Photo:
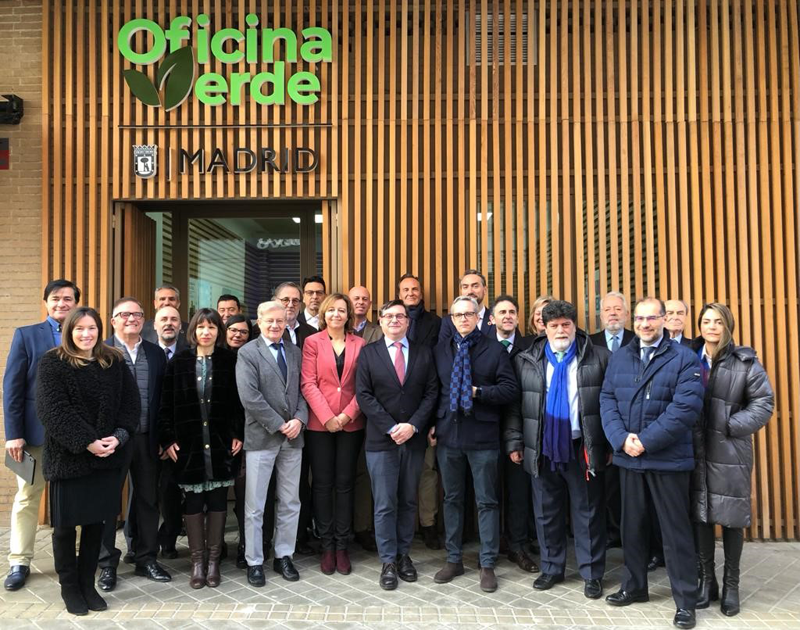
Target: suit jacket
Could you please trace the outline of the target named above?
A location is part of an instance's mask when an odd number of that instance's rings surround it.
[[[469,415],[460,411],[450,412],[450,383],[455,353],[454,343],[450,341],[438,344],[434,353],[440,389],[435,432],[440,444],[452,448],[467,450],[498,449],[500,445],[500,425],[505,405],[516,401],[519,395],[519,387],[508,352],[500,343],[483,335],[478,342],[470,348],[470,362],[473,386],[481,387],[481,398],[473,398],[473,406]]]
[[[509,353],[509,357],[513,360],[514,357],[521,352],[531,347],[536,337],[524,336],[521,335],[518,328],[515,333],[514,341],[511,347],[511,351]]]
[[[295,331],[296,341],[296,345],[302,352],[305,340],[310,336],[319,332],[314,328],[306,323],[298,321],[299,324]],[[292,340],[288,329],[285,329],[283,336],[283,340],[286,342],[291,342]],[[258,327],[255,328],[258,332]]]
[[[35,404],[36,379],[39,360],[45,352],[55,347],[53,329],[48,320],[40,323],[17,328],[14,334],[8,356],[3,381],[3,403],[5,439],[9,440],[22,438],[32,446],[44,445],[44,429],[37,415]]]
[[[144,352],[147,360],[148,368],[148,440],[152,456],[158,457],[158,427],[160,412],[161,390],[167,363],[164,351],[156,344],[143,340],[139,350]],[[114,348],[115,336],[105,340],[106,344]],[[178,350],[176,346],[176,355]]]
[[[449,342],[453,337],[456,331],[455,327],[450,316],[448,315],[443,317],[439,334],[437,345],[443,342]],[[490,323],[491,309],[487,306],[484,312],[483,322],[480,329],[483,334],[488,337],[494,338],[495,327]]]
[[[158,344],[158,336],[154,327],[154,320],[151,319],[144,322],[142,330],[140,334],[143,339],[151,343]],[[186,335],[188,328],[188,322],[182,321],[178,337],[180,344],[180,339],[184,340],[188,348],[188,342],[186,339]]]
[[[693,344],[693,340],[685,335],[682,335],[680,342],[680,344],[686,346],[690,348],[692,348]]]
[[[366,324],[360,333],[353,333],[359,336],[364,340],[365,344],[369,344],[382,338],[383,338],[383,331],[379,325],[368,320],[367,320]]]
[[[361,338],[349,333],[346,335],[345,358],[344,370],[340,381],[336,368],[335,355],[327,330],[323,330],[307,338],[304,343],[301,373],[301,391],[310,408],[308,430],[327,431],[323,423],[342,412],[352,419],[344,427],[344,431],[356,431],[364,428],[364,423],[355,394],[355,388],[357,361],[360,353],[365,344]]]
[[[279,448],[288,439],[279,431],[284,423],[295,418],[301,421],[304,427],[308,424],[308,407],[300,392],[300,368],[302,357],[302,351],[293,344],[284,342],[283,346],[287,367],[287,377],[285,381],[275,358],[264,337],[260,336],[239,349],[236,367],[236,380],[240,399],[245,412],[244,441],[244,450],[263,450]],[[301,448],[305,445],[302,431],[296,438],[288,442],[290,447]]]
[[[411,423],[417,431],[407,442],[410,448],[422,449],[426,448],[426,435],[431,416],[438,397],[438,382],[435,363],[430,348],[424,345],[409,342],[407,366],[403,383],[399,382],[388,348],[383,341],[365,346],[359,357],[357,376],[356,395],[360,408],[366,419],[366,434],[365,451],[383,451],[399,448],[387,433],[394,425],[400,423]]]
[[[435,314],[429,311],[424,311],[413,326],[413,341],[409,336],[409,341],[434,348],[437,343],[442,324],[442,318]]]
[[[608,349],[605,334],[605,330],[601,330],[594,334],[590,335],[590,339],[594,345],[603,347]],[[623,333],[620,348],[624,347],[628,344],[635,338],[635,334],[630,329],[623,329]]]

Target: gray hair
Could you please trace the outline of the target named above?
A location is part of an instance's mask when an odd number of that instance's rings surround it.
[[[173,291],[178,299],[180,299],[180,292],[178,288],[172,284],[166,283],[157,287],[154,292],[154,298],[158,298],[158,292],[162,290],[167,289]]]
[[[610,291],[603,296],[600,303],[601,310],[606,299],[610,297],[614,297],[619,298],[622,302],[626,312],[631,313],[630,309],[629,304],[624,294],[620,292],[616,291]]]
[[[282,303],[272,300],[274,301],[267,301],[260,303],[257,309],[257,315],[259,319],[268,312],[275,310],[280,310],[285,314],[286,310]]]
[[[472,297],[468,296],[460,296],[455,298],[450,307],[450,312],[452,312],[456,305],[462,302],[469,302],[473,307],[474,312],[477,313],[480,311],[480,307],[476,299]]]
[[[302,300],[303,292],[301,288],[298,284],[294,282],[288,281],[280,284],[274,289],[273,294],[273,299],[275,299],[284,289],[288,288],[292,288],[297,290],[300,295]]]
[[[689,306],[685,300],[671,298],[664,301],[666,304],[666,301],[677,301],[681,303],[684,307],[686,310],[688,316],[689,310]]]

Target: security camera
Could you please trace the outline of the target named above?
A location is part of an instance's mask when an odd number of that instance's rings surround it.
[[[0,124],[12,124],[16,125],[20,123],[24,112],[23,99],[13,94],[1,95],[6,101],[0,101]]]

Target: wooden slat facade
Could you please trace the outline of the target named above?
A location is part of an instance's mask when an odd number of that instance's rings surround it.
[[[800,205],[800,31],[797,3],[778,0],[467,0],[391,0],[363,3],[346,0],[120,0],[55,0],[43,3],[43,280],[68,275],[85,290],[87,301],[107,313],[118,286],[146,289],[125,281],[113,263],[126,236],[111,224],[116,202],[129,225],[137,200],[319,199],[323,221],[322,258],[326,275],[334,289],[365,283],[377,305],[394,296],[396,279],[407,270],[422,276],[427,304],[441,314],[456,292],[455,276],[466,267],[479,266],[488,275],[492,295],[508,292],[519,296],[525,317],[535,295],[549,293],[577,303],[582,326],[595,329],[599,296],[615,288],[634,298],[648,294],[685,299],[695,316],[704,301],[729,303],[737,320],[736,341],[755,346],[775,385],[777,408],[771,424],[756,436],[753,538],[800,539],[800,341],[798,337],[798,220]],[[262,26],[323,26],[333,33],[333,61],[311,68],[322,81],[321,99],[315,106],[259,106],[245,97],[241,106],[208,107],[193,97],[172,112],[146,107],[132,97],[121,75],[131,65],[117,52],[116,33],[132,17],[147,17],[166,27],[173,16],[209,13],[213,28],[244,28],[245,13],[256,13]],[[290,147],[313,146],[321,160],[314,174],[218,174],[166,178],[166,154],[178,148]],[[159,177],[144,181],[133,176],[131,144],[159,145]],[[216,61],[202,70],[259,72],[259,65],[226,67]],[[478,23],[482,40],[476,63]]]

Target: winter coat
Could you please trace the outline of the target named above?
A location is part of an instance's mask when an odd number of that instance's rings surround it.
[[[625,469],[670,472],[694,470],[692,439],[692,428],[699,419],[703,404],[702,369],[697,355],[687,347],[674,343],[665,336],[653,354],[646,368],[640,358],[640,341],[638,337],[612,355],[609,361],[600,397],[601,413],[604,431],[613,449],[613,463]],[[646,450],[637,457],[631,457],[622,450],[629,433],[636,434]]]
[[[58,357],[54,349],[42,355],[38,365],[36,396],[36,412],[44,427],[43,474],[46,480],[62,480],[82,477],[96,470],[117,469],[126,464],[130,440],[139,425],[140,405],[139,391],[134,379],[122,358],[115,358],[108,369],[93,361],[82,367],[74,367]],[[96,440],[113,435],[119,439],[121,443],[109,457],[98,457],[87,450],[88,445]]]
[[[196,364],[197,358],[195,349],[188,349],[176,354],[167,367],[163,384],[159,425],[159,444],[166,449],[176,442],[180,448],[174,470],[177,482],[184,485],[200,484],[206,481],[226,481],[234,478],[238,470],[238,464],[231,451],[233,438],[243,440],[244,412],[239,397],[236,381],[236,354],[232,350],[216,347],[212,355],[211,366],[211,398],[208,427],[204,427],[197,387]],[[212,477],[206,475],[206,458],[211,459]]]
[[[774,410],[774,396],[768,377],[752,348],[730,345],[719,358],[713,362],[705,395],[703,413],[693,432],[696,464],[692,480],[692,501],[693,519],[703,523],[714,523],[733,528],[749,527],[751,520],[751,476],[753,464],[752,435],[768,422]],[[700,338],[696,343],[697,350],[704,342]]]
[[[548,342],[546,336],[536,338],[530,348],[516,355],[514,359],[514,366],[521,389],[521,400],[509,406],[504,423],[505,452],[524,451],[523,465],[528,473],[538,477],[539,472],[547,392],[545,348]],[[584,331],[578,330],[576,335],[578,368],[577,375],[580,424],[588,471],[592,474],[605,469],[607,455],[610,449],[603,430],[600,414],[599,396],[609,358],[611,354],[607,349],[594,345]]]

